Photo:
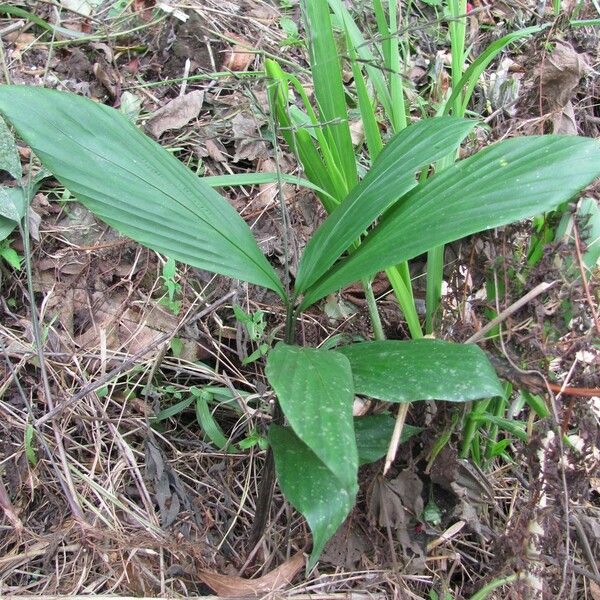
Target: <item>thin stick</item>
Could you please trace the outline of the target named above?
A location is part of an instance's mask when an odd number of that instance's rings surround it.
[[[386,457],[383,472],[383,476],[387,473],[396,456],[409,407],[409,403],[402,403],[399,407],[394,429]]]
[[[574,222],[575,246],[579,269],[581,274],[585,295],[593,317],[596,330],[600,335],[600,320],[591,294],[585,271],[582,257],[580,237],[579,238],[578,227]]]
[[[467,339],[465,343],[475,343],[482,340],[489,331],[504,321],[523,306],[553,286],[558,282],[554,281],[549,283],[543,282],[539,284],[521,298],[504,310],[495,318],[473,335]]]

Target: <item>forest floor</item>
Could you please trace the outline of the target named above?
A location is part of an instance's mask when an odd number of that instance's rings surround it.
[[[540,293],[505,316],[492,337],[481,343],[507,384],[505,421],[486,457],[460,458],[463,406],[430,403],[411,406],[407,422],[425,429],[405,444],[384,481],[380,462],[361,468],[358,504],[308,576],[296,556],[308,547],[311,532],[276,490],[268,529],[258,545],[248,546],[265,452],[262,445],[271,397],[259,347],[277,338],[286,316],[270,292],[178,264],[174,268],[165,258],[124,238],[94,218],[51,178],[33,198],[29,212],[30,251],[17,229],[0,244],[0,597],[78,594],[181,597],[214,594],[224,597],[468,599],[488,584],[522,571],[536,573],[550,597],[600,599],[600,341],[598,268],[583,263],[598,248],[600,187],[594,186],[562,210],[542,218],[463,239],[447,247],[439,338],[463,342],[535,288]],[[200,176],[275,172],[300,175],[297,159],[274,133],[268,107],[263,58],[275,57],[310,90],[305,39],[298,0],[186,0],[182,2],[143,0],[28,0],[0,5],[0,76],[5,83],[45,86],[84,95],[122,111]],[[591,20],[600,18],[597,1],[564,1],[557,19],[549,2],[480,2],[468,6],[467,49],[472,58],[503,34],[548,21],[552,27],[507,46],[481,76],[469,109],[489,127],[491,141],[513,136],[552,133],[598,137],[600,130],[600,28],[568,28],[568,15]],[[251,227],[260,246],[283,277],[293,276],[297,255],[283,247],[302,248],[324,215],[310,190],[285,183],[220,189]],[[412,118],[429,113],[449,83],[449,41],[440,1],[401,2],[409,58],[403,69]],[[302,318],[300,338],[315,346],[339,335],[367,338],[372,336],[363,288],[350,287],[311,308]],[[386,335],[393,339],[408,339],[408,330],[385,278],[374,282]],[[194,411],[194,392],[209,391],[213,424],[235,445],[235,451],[219,451]],[[529,598],[527,583],[511,583],[490,593],[489,598]],[[424,256],[411,264],[418,305],[425,304]],[[369,2],[347,2],[367,32],[374,20]],[[260,334],[252,336],[233,311],[234,303],[252,316]],[[18,143],[24,172],[36,167],[28,147]],[[544,529],[532,562],[530,531],[536,525]],[[364,143],[358,116],[354,125],[357,154]],[[550,433],[561,432],[564,443],[547,448]],[[531,408],[537,401],[550,410],[545,420]],[[0,185],[13,186],[11,175],[0,170]],[[32,274],[33,305],[28,290],[27,271]],[[491,425],[478,432],[483,447]],[[32,326],[33,310],[39,315],[40,327]],[[290,219],[281,219],[282,198]]]

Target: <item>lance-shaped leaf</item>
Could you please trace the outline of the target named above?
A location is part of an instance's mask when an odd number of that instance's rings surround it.
[[[283,411],[296,435],[305,443],[346,489],[356,484],[358,461],[353,425],[352,408],[354,396],[350,366],[346,357],[334,351],[294,346],[278,343],[270,353],[267,360],[266,375],[276,393]]]
[[[552,209],[570,198],[600,175],[600,144],[595,140],[571,136],[533,136],[508,140],[494,145],[444,170],[418,186],[391,208],[381,222],[356,251],[333,267],[308,289],[301,306],[305,308],[326,295],[352,282],[414,257],[430,249],[473,233],[514,222]]]
[[[346,356],[351,365],[354,382],[355,392],[390,402],[409,402],[421,400],[431,400],[466,401],[502,395],[503,390],[495,371],[484,353],[478,346],[470,344],[457,344],[433,339],[422,339],[410,341],[391,340],[361,343],[338,347],[336,351]]]
[[[454,152],[476,122],[453,117],[441,117],[423,120],[401,131],[387,144],[364,179],[352,190],[348,196],[322,224],[309,241],[301,260],[296,279],[296,290],[301,293],[321,277],[350,245],[358,239],[371,223],[395,202],[417,185],[416,173],[425,167]]]
[[[19,187],[6,188],[0,186],[0,241],[6,238],[15,228],[24,216],[26,208],[26,202],[24,190]]]
[[[320,460],[310,448],[300,440],[290,428],[272,425],[269,432],[269,438],[274,454],[276,470],[280,486],[286,498],[306,519],[313,535],[313,547],[307,569],[311,569],[317,561],[325,544],[334,534],[354,505],[357,489],[357,484],[347,487],[342,484]],[[342,448],[339,454],[343,454]]]
[[[114,228],[144,245],[190,265],[267,287],[284,297],[283,287],[274,271],[258,247],[248,226],[225,199],[205,184],[167,151],[146,136],[118,111],[79,96],[46,89],[24,86],[0,86],[0,111],[58,180],[67,188],[91,211]]]

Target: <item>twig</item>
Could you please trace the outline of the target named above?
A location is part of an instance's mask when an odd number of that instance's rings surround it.
[[[404,425],[410,404],[408,403],[402,403],[399,407],[394,429],[387,453],[383,471],[383,475],[385,476],[395,459],[400,442]]]
[[[577,223],[574,223],[575,245],[579,268],[586,297],[593,317],[596,330],[600,335],[600,320],[594,303],[586,276],[582,257],[580,237],[579,236]]]
[[[495,318],[473,335],[467,339],[465,343],[475,343],[483,339],[486,333],[501,323],[526,304],[542,293],[554,286],[558,282],[554,281],[549,283],[543,282],[539,284],[521,298],[504,310]]]

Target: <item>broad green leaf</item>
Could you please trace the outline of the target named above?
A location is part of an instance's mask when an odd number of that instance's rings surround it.
[[[10,265],[13,269],[17,270],[21,270],[21,258],[17,252],[12,248],[4,244],[0,244],[0,257]]]
[[[18,180],[22,177],[22,169],[20,159],[14,138],[7,126],[4,120],[0,117],[0,170],[6,171],[14,178]]]
[[[352,190],[348,196],[321,225],[309,241],[301,260],[296,279],[296,290],[301,293],[309,287],[328,270],[335,261],[367,228],[371,223],[396,201],[417,185],[416,175],[420,170],[456,150],[464,138],[473,127],[476,122],[452,117],[442,117],[423,120],[397,134],[384,148],[363,180]]]
[[[354,504],[357,491],[356,483],[349,487],[344,486],[319,459],[313,451],[297,437],[291,429],[272,425],[269,432],[269,440],[273,451],[279,484],[286,498],[306,519],[313,535],[313,546],[307,570],[311,569],[316,563],[326,542],[331,538],[350,512]],[[339,452],[343,455],[344,450],[342,447]]]
[[[165,420],[174,416],[182,412],[188,408],[194,402],[194,398],[191,395],[190,397],[180,401],[175,404],[168,407],[162,410],[155,415],[150,417],[150,422],[159,422]]]
[[[26,205],[24,190],[19,187],[11,187],[11,188],[0,186],[0,216],[15,222],[15,224],[21,221],[25,215]]]
[[[15,228],[24,216],[26,207],[25,195],[23,189],[19,187],[13,187],[9,188],[0,186],[0,241],[5,240]]]
[[[595,140],[571,136],[556,136],[552,135],[515,138],[495,144],[476,154],[451,166],[419,185],[389,210],[380,223],[355,252],[335,265],[308,290],[302,303],[303,308],[350,283],[414,257],[430,249],[480,231],[497,227],[547,211],[570,199],[600,174],[600,144]]]
[[[395,425],[395,419],[387,413],[354,418],[354,423],[359,460],[360,465],[372,463],[382,458],[386,455]],[[402,430],[400,442],[403,443],[407,441],[412,437],[423,431],[423,428],[405,424]]]
[[[346,356],[350,362],[354,380],[355,392],[385,401],[406,403],[421,400],[469,401],[486,397],[502,395],[503,389],[493,368],[483,351],[477,345],[457,344],[433,339],[421,339],[409,341],[391,340],[361,343],[338,347],[336,351]]]
[[[250,229],[227,201],[204,183],[168,152],[141,132],[121,112],[75,95],[28,86],[0,86],[0,110],[22,138],[28,143],[45,166],[91,211],[119,231],[140,243],[186,264],[260,285],[276,291],[281,297],[285,296],[281,282],[253,239]]]
[[[352,408],[354,396],[350,366],[346,357],[334,351],[294,346],[279,343],[269,354],[265,374],[276,393],[283,411],[291,427],[298,436],[345,487],[349,488],[356,483],[358,462],[352,415]]]
[[[300,0],[307,35],[312,78],[321,121],[324,125],[324,130],[330,138],[331,148],[343,173],[348,191],[357,183],[356,165],[350,133],[345,96],[338,50],[333,35],[330,13],[326,0]]]

